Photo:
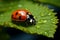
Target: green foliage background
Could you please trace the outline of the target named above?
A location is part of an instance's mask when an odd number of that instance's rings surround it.
[[[60,0],[32,0],[34,1],[38,1],[38,2],[50,4],[55,6],[60,7]]]
[[[13,0],[8,0],[8,2],[4,0],[1,0],[0,3],[0,25],[4,27],[9,27],[18,29],[23,31],[27,33],[34,34],[35,33],[40,35],[40,34],[44,35],[48,37],[53,37],[54,34],[56,30],[57,26],[58,25],[56,25],[58,20],[56,16],[55,17],[56,13],[53,12],[53,9],[49,9],[48,7],[41,4],[39,6],[39,4],[29,0],[18,0],[14,1],[16,0],[11,1]],[[17,10],[18,9],[25,9],[32,13],[37,21],[36,25],[31,26],[27,27],[26,27],[19,25],[13,24],[11,21],[11,15],[13,11]]]

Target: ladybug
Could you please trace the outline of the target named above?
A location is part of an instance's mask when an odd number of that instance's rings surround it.
[[[20,22],[24,22],[28,24],[35,24],[36,21],[33,16],[29,11],[25,10],[17,10],[13,12],[11,17],[12,19],[12,21]]]

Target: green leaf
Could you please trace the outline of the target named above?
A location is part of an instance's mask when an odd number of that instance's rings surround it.
[[[56,15],[55,17],[56,14],[52,12],[52,9],[50,9],[46,6],[36,4],[30,1],[26,1],[22,0],[17,3],[15,4],[17,4],[16,6],[13,2],[12,8],[11,6],[11,9],[10,9],[6,12],[0,14],[0,25],[3,25],[5,27],[10,27],[18,29],[28,33],[34,34],[35,33],[44,35],[48,37],[53,37],[54,32],[55,34],[56,29],[57,25],[56,27],[57,21],[58,21]],[[32,16],[33,14],[37,22],[36,25],[31,26],[27,27],[22,26],[21,24],[19,25],[17,25],[11,22],[11,15],[13,11],[17,10],[18,9],[25,9],[32,13]],[[14,5],[14,6],[13,7],[13,5]]]

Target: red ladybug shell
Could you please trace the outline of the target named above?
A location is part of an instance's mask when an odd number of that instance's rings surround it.
[[[12,20],[15,21],[25,21],[27,18],[28,11],[26,10],[17,10],[13,12],[12,15]]]

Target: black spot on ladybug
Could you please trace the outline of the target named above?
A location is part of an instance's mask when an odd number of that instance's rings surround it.
[[[12,15],[13,20],[14,19],[17,19],[13,17],[15,15]]]
[[[19,12],[16,12],[16,16],[18,13]]]
[[[29,14],[29,12],[26,13]]]
[[[21,16],[19,16],[19,19],[21,19]]]

